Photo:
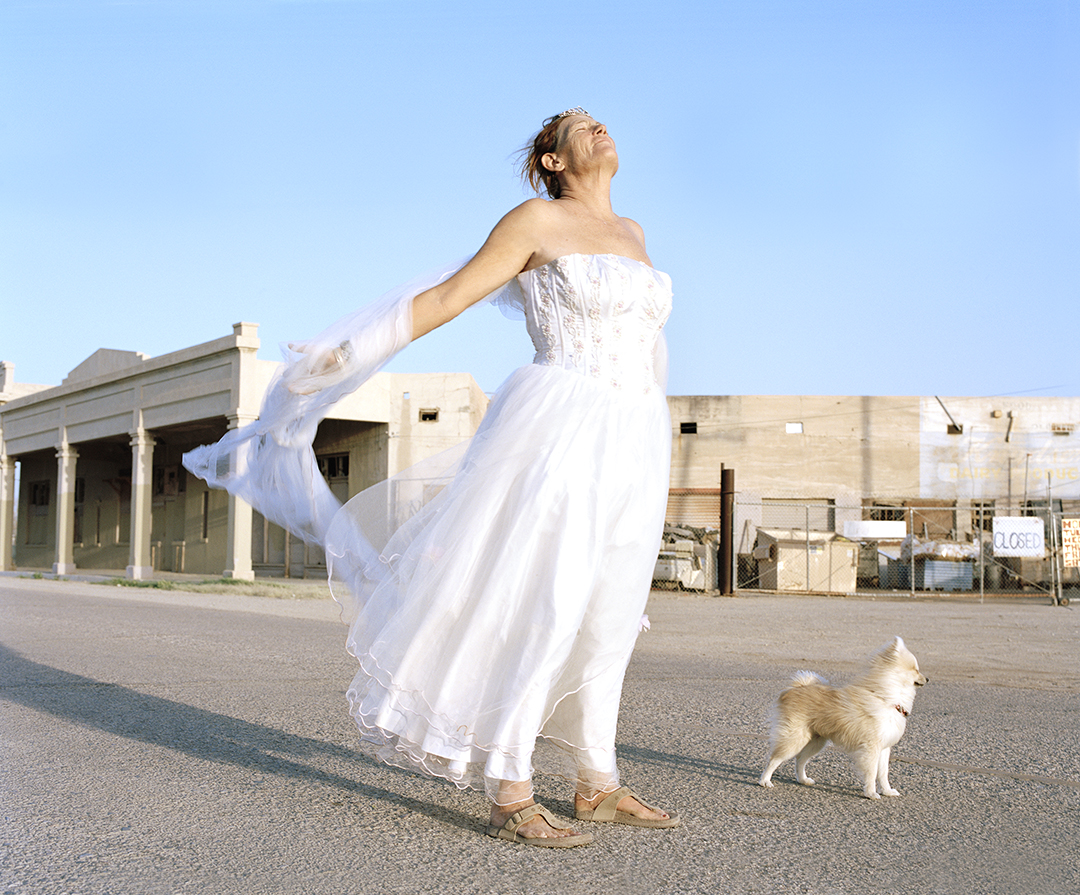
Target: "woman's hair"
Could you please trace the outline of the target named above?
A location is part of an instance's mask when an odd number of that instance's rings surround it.
[[[558,199],[562,188],[556,174],[543,166],[542,159],[545,154],[558,150],[559,126],[563,118],[567,117],[567,112],[546,118],[539,132],[519,150],[519,173],[522,178],[539,195],[543,190],[552,199]]]

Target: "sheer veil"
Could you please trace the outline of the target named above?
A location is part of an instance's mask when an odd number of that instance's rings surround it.
[[[358,388],[410,342],[412,333],[411,299],[453,275],[469,259],[463,259],[412,280],[342,318],[310,340],[281,346],[285,362],[268,387],[257,421],[230,431],[217,443],[196,448],[182,457],[185,467],[213,487],[222,488],[248,502],[266,518],[307,541],[323,545],[331,521],[340,505],[318,470],[312,446],[317,427],[337,402]]]
[[[185,467],[213,487],[225,489],[253,506],[263,516],[309,542],[325,547],[330,524],[340,505],[319,472],[312,447],[317,427],[336,403],[362,385],[412,340],[411,299],[449,278],[468,262],[469,256],[420,276],[341,318],[310,340],[282,345],[284,363],[268,387],[257,421],[230,431],[217,443],[198,447],[183,456]],[[524,319],[524,296],[516,277],[485,298],[511,318]],[[661,389],[666,387],[667,351],[662,329],[654,350],[654,370]]]

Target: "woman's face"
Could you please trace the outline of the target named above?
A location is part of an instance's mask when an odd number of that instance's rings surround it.
[[[607,132],[606,126],[585,115],[570,115],[560,123],[557,146],[554,155],[561,159],[568,170],[580,170],[607,156],[614,157],[617,167],[617,155],[614,142]]]

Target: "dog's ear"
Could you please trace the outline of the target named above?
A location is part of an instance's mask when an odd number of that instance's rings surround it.
[[[875,659],[881,661],[887,661],[894,660],[905,649],[902,638],[896,636],[891,640],[882,645],[874,655]]]

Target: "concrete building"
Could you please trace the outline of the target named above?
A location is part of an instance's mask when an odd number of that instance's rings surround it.
[[[183,453],[257,417],[263,394],[278,365],[257,359],[257,325],[239,322],[229,336],[153,359],[137,352],[102,349],[78,365],[58,387],[16,383],[11,364],[0,364],[0,568],[49,569],[66,575],[77,569],[124,569],[131,578],[145,578],[157,569],[239,577],[323,575],[322,554],[269,523],[243,503],[189,475],[179,462]],[[1019,398],[816,396],[671,396],[673,447],[668,522],[710,528],[718,524],[721,465],[736,470],[736,553],[745,557],[753,553],[759,529],[844,533],[846,524],[868,521],[904,522],[908,533],[971,543],[994,515],[1044,514],[1047,507],[1080,516],[1080,398]],[[319,428],[314,450],[333,491],[343,499],[473,435],[486,409],[487,399],[469,374],[379,374],[338,405]],[[16,461],[21,479],[16,506]]]
[[[156,570],[200,573],[247,579],[256,574],[299,577],[325,574],[323,555],[263,519],[241,500],[206,486],[181,466],[181,454],[257,417],[262,397],[278,365],[257,359],[257,324],[237,323],[229,336],[155,358],[136,352],[101,349],[80,364],[56,387],[16,384],[12,364],[0,366],[0,569],[49,569],[60,575],[88,569],[124,570],[131,579],[147,578]],[[486,409],[487,398],[469,374],[378,374],[336,407],[320,427],[313,447],[333,491],[343,499],[473,435]],[[16,498],[16,462],[21,476]]]
[[[843,533],[845,521],[905,519],[904,508],[916,508],[915,534],[969,540],[982,515],[1029,513],[1045,506],[1080,512],[1080,398],[796,396],[675,396],[668,398],[674,428],[669,521],[697,525],[716,524],[721,464],[736,471],[736,551],[750,553],[757,528],[794,528]]]

